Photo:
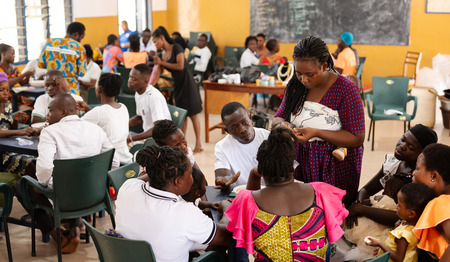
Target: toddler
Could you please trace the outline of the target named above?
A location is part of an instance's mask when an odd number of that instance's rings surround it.
[[[206,179],[204,175],[199,169],[193,167],[192,171],[193,183],[190,190],[187,194],[183,195],[182,197],[185,201],[194,203],[196,206],[202,210],[209,208],[211,208],[217,210],[220,204],[220,202],[215,202],[217,203],[201,200],[201,199],[205,194],[206,190],[206,186],[207,184]]]
[[[397,205],[397,214],[401,220],[397,227],[393,230],[389,232],[389,236],[383,243],[378,239],[368,236],[365,240],[367,245],[371,246],[375,246],[380,248],[378,255],[388,252],[392,255],[390,261],[400,262],[403,261],[409,262],[418,261],[417,247],[418,239],[412,231],[425,207],[434,197],[434,192],[427,186],[421,183],[409,183],[401,188],[397,195],[398,204]]]

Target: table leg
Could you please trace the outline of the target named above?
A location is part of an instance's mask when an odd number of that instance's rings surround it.
[[[207,95],[207,88],[204,88],[204,97],[205,111],[204,109],[205,115],[205,142],[208,143],[209,143],[209,116],[208,112]]]
[[[17,95],[15,92],[11,92],[12,94],[12,108],[13,112],[19,111],[18,110]]]

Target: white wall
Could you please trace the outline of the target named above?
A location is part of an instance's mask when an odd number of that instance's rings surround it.
[[[74,18],[85,17],[91,17],[112,16],[118,16],[118,4],[117,0],[73,0],[73,14]]]

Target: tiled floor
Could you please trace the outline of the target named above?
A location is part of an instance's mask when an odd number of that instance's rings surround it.
[[[380,168],[383,162],[385,154],[393,152],[395,144],[403,132],[403,126],[402,122],[388,121],[377,122],[375,145],[375,150],[371,152],[371,143],[366,140],[361,181],[361,185],[367,182]],[[37,230],[37,257],[31,257],[31,229],[24,227],[10,224],[10,231],[14,261],[57,261],[56,254],[56,246],[55,242],[45,243],[41,242],[41,234]],[[214,146],[217,141],[224,137],[219,130],[215,130],[210,133],[210,143],[204,143],[204,131],[202,131],[202,139],[204,150],[202,153],[195,155],[198,164],[207,178],[209,184],[213,184],[214,178]],[[67,262],[74,261],[98,261],[95,247],[92,240],[90,244],[81,243],[76,253],[67,255],[63,255],[63,260]],[[439,137],[439,142],[446,144],[450,144],[449,130],[443,127],[441,114],[438,105],[437,110],[436,123],[434,128]],[[109,216],[105,218],[97,219],[97,229],[102,230],[111,228]],[[14,217],[20,217],[26,213],[19,203],[15,199],[12,215]],[[0,243],[0,261],[7,261],[6,243],[4,239]],[[189,127],[187,134],[187,138],[190,145],[193,146],[195,142],[191,121]],[[210,123],[215,123],[220,121],[220,116],[216,115],[210,116]],[[202,113],[201,118],[202,130],[204,130],[204,116]],[[366,118],[366,126],[368,129],[369,123],[368,118]]]

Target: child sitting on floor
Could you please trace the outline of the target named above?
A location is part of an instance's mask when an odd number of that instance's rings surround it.
[[[199,169],[193,167],[192,172],[193,182],[192,186],[190,190],[187,194],[183,195],[182,197],[185,201],[194,203],[197,207],[204,211],[206,210],[204,209],[211,208],[217,210],[220,204],[220,202],[215,202],[204,201],[200,199],[205,195],[206,191],[206,186],[207,184],[206,179],[204,175]]]
[[[427,205],[414,229],[414,233],[420,240],[418,244],[419,252],[419,261],[450,261],[450,250],[448,241],[450,238],[450,211],[449,207],[450,199],[450,147],[442,144],[433,144],[426,147],[418,158],[416,168],[413,174],[413,182],[420,182],[425,184],[433,190],[436,197]]]
[[[346,240],[355,244],[345,255],[345,260],[353,260],[362,261],[373,258],[374,252],[377,248],[365,245],[364,239],[360,236],[369,235],[378,239],[386,239],[389,235],[389,231],[393,229],[393,227],[389,227],[376,222],[369,218],[365,217],[359,217],[357,225],[351,228],[346,228],[344,231],[344,236]],[[396,174],[386,181],[384,190],[382,195],[371,196],[369,205],[372,207],[387,210],[396,211],[397,205],[397,195],[400,189],[406,184],[411,182],[411,178],[407,177],[403,174]]]
[[[390,261],[399,262],[404,261],[409,262],[418,261],[417,246],[418,239],[412,231],[427,204],[434,198],[434,192],[424,184],[420,183],[409,183],[401,188],[397,195],[398,202],[397,207],[397,215],[401,218],[401,223],[393,230],[389,232],[389,237],[382,243],[379,239],[369,236],[365,240],[367,245],[371,246],[375,246],[380,248],[378,255],[388,252],[392,255]]]

